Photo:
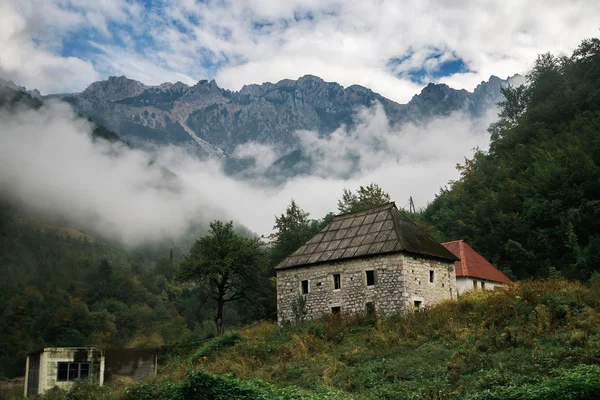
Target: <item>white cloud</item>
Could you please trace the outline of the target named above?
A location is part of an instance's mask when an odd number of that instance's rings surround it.
[[[3,189],[3,195],[8,196],[19,205],[37,212],[59,217],[80,229],[131,245],[157,240],[166,237],[175,237],[185,232],[191,222],[205,224],[208,220],[201,217],[209,215],[213,218],[221,218],[225,215],[193,187],[182,187],[176,182],[165,180],[159,165],[150,166],[150,156],[142,151],[132,150],[120,143],[111,144],[102,140],[91,141],[91,124],[75,115],[68,105],[59,103],[49,103],[38,110],[22,110],[16,113],[0,110],[0,184]]]
[[[193,80],[216,77],[221,85],[236,90],[244,84],[271,81],[311,74],[346,85],[360,84],[397,101],[406,102],[420,87],[405,79],[396,78],[391,72],[404,76],[410,71],[424,69],[427,81],[444,60],[462,59],[469,69],[438,80],[457,88],[472,89],[492,74],[503,77],[527,71],[538,54],[543,52],[570,53],[583,38],[598,35],[600,3],[590,0],[522,2],[518,0],[481,2],[476,0],[434,1],[293,0],[289,1],[228,0],[224,1],[165,0],[148,7],[139,1],[31,0],[7,0],[1,5],[0,22],[0,75],[32,88],[36,87],[46,91],[80,90],[100,76],[124,74],[154,84],[160,81]],[[64,38],[76,41],[81,29],[93,29],[94,35],[80,37],[101,52],[87,54],[81,58],[59,56]],[[400,65],[390,65],[390,59],[403,59]]]
[[[9,3],[0,3],[0,76],[6,79],[14,80],[17,84],[39,89],[43,92],[54,92],[79,88],[99,78],[99,74],[95,70],[90,62],[73,57],[62,57],[55,54],[52,49],[45,48],[45,44],[52,48],[53,42],[49,37],[34,43],[36,23],[43,24],[42,12],[46,11],[42,8],[29,15],[29,19]],[[65,29],[81,22],[77,15],[49,12],[50,16],[63,19]],[[23,2],[23,8],[29,3]]]
[[[418,206],[423,206],[451,179],[456,179],[458,175],[454,167],[477,146],[487,147],[486,121],[474,122],[460,115],[437,119],[421,127],[409,125],[399,129],[391,128],[380,105],[361,111],[358,123],[352,129],[340,128],[327,139],[310,132],[300,132],[303,148],[309,152],[316,169],[311,175],[294,177],[278,187],[261,179],[238,180],[224,174],[216,160],[202,161],[187,155],[185,149],[170,147],[159,149],[154,153],[158,163],[149,168],[150,156],[142,151],[100,141],[94,142],[90,139],[91,126],[87,121],[77,117],[65,103],[49,103],[37,111],[25,110],[15,113],[0,112],[0,188],[17,203],[37,212],[55,215],[88,232],[103,235],[130,245],[150,242],[162,238],[173,238],[184,233],[191,223],[205,225],[213,219],[233,219],[260,234],[268,234],[273,227],[274,215],[282,213],[293,198],[317,219],[334,210],[343,189],[375,182],[382,186],[400,206],[404,206],[410,195]],[[256,158],[262,169],[275,158],[275,152],[263,145],[249,143],[238,149],[237,155]],[[165,165],[178,175],[176,181],[165,180],[159,164]],[[349,159],[358,157],[358,164],[350,164]]]

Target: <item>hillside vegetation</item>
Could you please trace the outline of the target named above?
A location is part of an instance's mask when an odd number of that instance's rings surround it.
[[[540,55],[528,77],[528,87],[504,88],[505,100],[501,102],[500,120],[490,126],[491,141],[489,151],[477,151],[472,159],[459,166],[461,177],[441,192],[425,211],[424,218],[438,229],[441,240],[465,239],[479,252],[513,278],[521,279],[536,276],[547,276],[552,266],[571,279],[588,279],[600,266],[600,39],[584,40],[571,57],[556,57],[550,54]]]
[[[331,318],[279,328],[275,324],[263,322],[199,345],[195,352],[165,359],[157,378],[131,385],[122,383],[100,389],[85,384],[68,394],[58,391],[48,395],[43,399],[82,399],[86,398],[183,400],[191,398],[206,399],[331,399],[594,399],[600,397],[600,281],[587,284],[556,279],[514,284],[506,291],[470,293],[456,301],[445,302],[423,312],[385,319],[354,316]]]

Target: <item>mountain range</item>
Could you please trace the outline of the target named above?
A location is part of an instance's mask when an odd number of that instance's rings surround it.
[[[58,98],[71,104],[76,111],[115,132],[122,138],[136,146],[147,147],[172,144],[185,147],[191,152],[200,156],[228,157],[238,145],[250,142],[266,144],[280,150],[293,151],[298,143],[297,130],[311,130],[326,135],[342,125],[352,126],[357,109],[380,102],[392,126],[409,122],[421,123],[430,118],[462,111],[474,118],[480,117],[503,97],[499,89],[509,83],[518,84],[523,80],[518,74],[505,80],[494,76],[478,85],[473,92],[453,89],[446,85],[430,83],[406,104],[397,103],[361,86],[353,85],[346,88],[336,83],[327,82],[315,76],[307,75],[295,80],[286,79],[276,83],[250,84],[235,92],[220,88],[215,81],[201,80],[192,87],[180,82],[149,86],[123,76],[95,82],[79,93],[49,95],[45,98]]]

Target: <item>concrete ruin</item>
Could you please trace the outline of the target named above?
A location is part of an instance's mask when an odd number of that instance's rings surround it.
[[[57,347],[45,348],[29,354],[27,358],[24,391],[24,396],[28,397],[42,394],[51,389],[57,387],[67,390],[77,382],[83,379],[93,379],[100,386],[109,381],[125,378],[132,380],[139,380],[149,376],[155,376],[157,372],[157,349],[121,348],[105,348],[93,346],[85,347]]]

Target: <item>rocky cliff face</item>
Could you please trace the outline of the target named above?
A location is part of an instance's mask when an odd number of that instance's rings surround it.
[[[376,100],[382,104],[391,124],[400,124],[410,121],[419,123],[436,116],[448,115],[461,110],[476,118],[501,99],[500,88],[508,82],[494,76],[487,82],[482,82],[473,93],[463,90],[456,90],[442,84],[429,84],[406,105],[398,104],[364,87],[355,85],[345,88],[338,84],[326,82],[315,76],[308,75],[296,80],[283,80],[274,84],[246,85],[238,93],[219,88],[216,82],[203,80],[192,86],[181,83],[148,86],[125,77],[111,77],[107,80],[94,83],[81,93],[49,96],[61,98],[72,104],[75,109],[118,133],[123,138],[137,145],[158,144],[174,144],[187,146],[196,154],[224,156],[238,145],[252,140],[282,149],[292,149],[297,142],[294,132],[298,130],[312,130],[327,134],[343,124],[352,124],[357,107],[372,105]]]

